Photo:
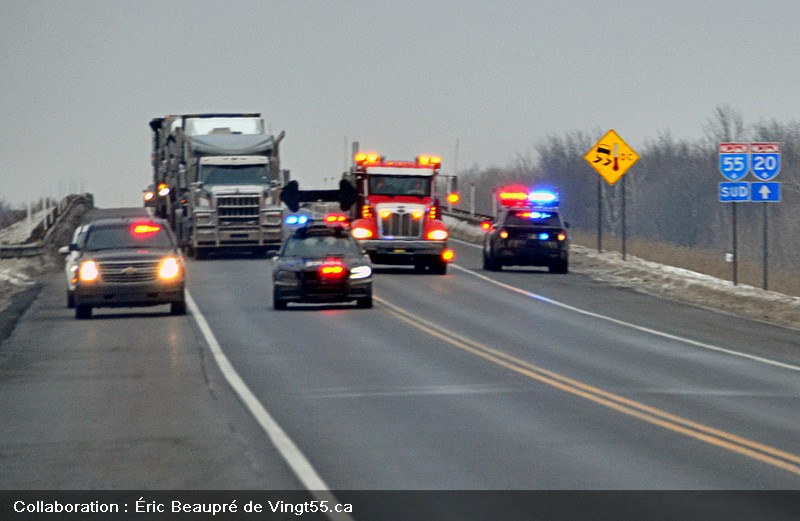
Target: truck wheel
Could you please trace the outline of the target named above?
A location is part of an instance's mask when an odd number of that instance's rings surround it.
[[[278,294],[273,294],[273,308],[276,310],[286,310],[287,308],[287,302],[279,298]]]
[[[75,318],[79,320],[91,318],[92,312],[92,307],[87,305],[75,305]]]
[[[364,297],[357,299],[356,303],[358,308],[367,309],[372,308],[373,306],[372,296],[370,295],[371,296]]]

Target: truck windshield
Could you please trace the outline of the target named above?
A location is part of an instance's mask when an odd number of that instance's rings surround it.
[[[228,185],[257,184],[262,185],[269,184],[269,178],[267,165],[241,165],[237,166],[219,165],[201,165],[200,180],[207,185]]]
[[[375,195],[400,196],[429,196],[431,188],[431,177],[400,176],[378,175],[374,175],[369,177],[369,193]]]

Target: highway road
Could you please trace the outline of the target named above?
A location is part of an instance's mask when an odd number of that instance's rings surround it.
[[[446,276],[418,274],[404,268],[378,267],[373,310],[348,305],[292,306],[286,312],[271,309],[270,260],[241,257],[188,260],[189,317],[168,316],[167,308],[98,309],[91,320],[76,322],[64,303],[61,273],[46,278],[42,292],[0,349],[0,488],[207,489],[468,490],[794,490],[800,488],[800,361],[796,331],[693,307],[596,282],[580,274],[556,275],[532,268],[486,272],[480,269],[480,248],[456,242],[457,259]]]

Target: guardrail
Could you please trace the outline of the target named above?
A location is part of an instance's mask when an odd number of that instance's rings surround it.
[[[9,258],[32,257],[44,254],[44,245],[39,242],[36,243],[19,244],[9,245],[0,245],[0,258]]]
[[[87,205],[93,208],[93,198],[92,194],[82,194],[78,195],[68,195],[56,206],[49,208],[46,212],[42,212],[36,226],[32,227],[32,230],[39,226],[44,226],[46,231],[43,240],[32,242],[26,242],[6,244],[0,244],[0,259],[9,258],[30,257],[34,257],[45,253],[45,246],[52,242],[52,234],[54,230],[60,223],[73,209],[76,205],[81,204]]]
[[[474,213],[468,211],[455,208],[448,209],[443,207],[442,211],[443,215],[449,216],[463,221],[478,225],[483,221],[487,219],[492,219],[492,217],[487,215]]]

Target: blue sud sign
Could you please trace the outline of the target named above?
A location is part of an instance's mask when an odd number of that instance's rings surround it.
[[[719,143],[719,169],[723,176],[727,179],[734,182],[739,181],[746,176],[750,168],[750,145],[747,143]]]

